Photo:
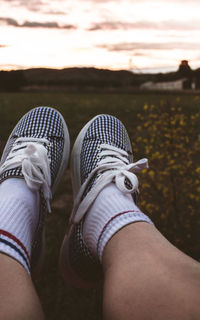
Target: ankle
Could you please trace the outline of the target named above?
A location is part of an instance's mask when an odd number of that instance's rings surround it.
[[[15,178],[9,178],[0,184],[0,235],[1,233],[0,242],[0,251],[12,257],[22,264],[29,273],[30,271],[31,249],[37,226],[39,217],[40,198],[38,192],[30,190],[23,179]]]
[[[130,194],[125,194],[120,191],[115,185],[116,184],[111,183],[101,191],[86,216],[83,229],[83,234],[84,240],[94,255],[98,257],[101,262],[102,260],[103,252],[106,245],[116,232],[129,224],[140,221],[144,221],[152,224],[151,220],[145,215],[140,210],[135,204]]]

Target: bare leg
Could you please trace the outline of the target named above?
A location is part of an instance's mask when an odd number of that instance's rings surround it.
[[[104,251],[103,260],[103,265],[105,277],[104,284],[104,300],[103,304],[105,320],[137,320],[142,319],[155,320],[184,320],[189,319],[200,320],[200,264],[180,251],[168,242],[157,230],[154,226],[141,222],[139,223],[131,224],[122,229],[117,233],[113,237],[108,243]]]
[[[4,254],[0,254],[0,311],[0,320],[39,320],[44,319],[43,312],[37,295],[30,277],[27,272],[17,261],[10,257]]]

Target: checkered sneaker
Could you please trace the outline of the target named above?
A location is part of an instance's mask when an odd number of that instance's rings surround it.
[[[63,174],[68,162],[70,144],[68,130],[65,122],[61,114],[54,109],[46,107],[39,107],[33,109],[23,116],[21,120],[17,123],[10,136],[4,149],[0,164],[0,183],[9,178],[24,178],[29,188],[40,192],[40,208],[39,221],[32,246],[31,265],[32,272],[40,269],[43,260],[44,246],[44,225],[47,212],[50,211],[50,200]]]
[[[88,122],[78,135],[72,152],[71,163],[72,182],[74,198],[74,207],[70,218],[69,227],[62,245],[60,257],[60,266],[62,274],[66,281],[75,286],[85,288],[94,286],[102,277],[102,269],[99,261],[90,251],[83,239],[83,229],[84,217],[101,190],[112,182],[115,182],[116,186],[123,192],[136,195],[138,191],[138,180],[134,173],[148,166],[147,159],[143,159],[135,163],[133,161],[131,144],[126,130],[122,123],[113,116],[105,115],[99,115]]]

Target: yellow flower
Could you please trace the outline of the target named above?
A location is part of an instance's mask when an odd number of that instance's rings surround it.
[[[155,172],[152,170],[151,169],[148,173],[151,178],[153,178],[155,176]]]
[[[169,162],[170,165],[174,164],[175,162],[172,158]]]
[[[185,125],[185,121],[184,123],[183,119],[180,120],[180,124],[181,126]]]

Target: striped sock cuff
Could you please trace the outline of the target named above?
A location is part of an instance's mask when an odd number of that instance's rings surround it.
[[[0,230],[0,252],[2,252],[12,257],[16,260],[21,264],[22,264],[29,274],[30,274],[30,257],[25,247],[21,242],[20,240],[10,233],[4,230]]]
[[[102,262],[103,251],[107,243],[111,238],[114,234],[127,225],[136,222],[146,222],[152,224],[153,224],[149,217],[145,215],[145,214],[138,210],[139,211],[128,210],[130,211],[126,211],[119,213],[110,219],[104,227],[101,232],[97,243],[97,253],[100,260]]]

